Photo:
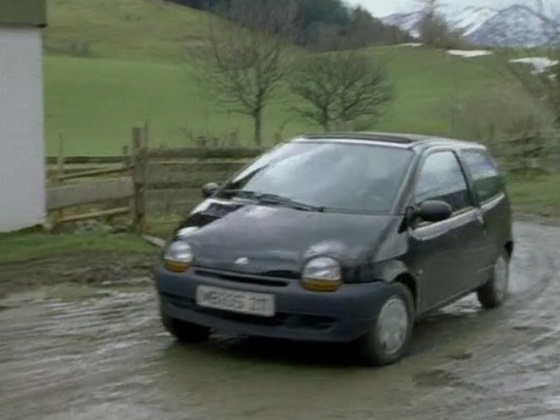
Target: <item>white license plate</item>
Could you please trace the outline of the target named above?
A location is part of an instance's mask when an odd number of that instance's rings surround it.
[[[274,295],[257,293],[236,291],[232,290],[207,286],[198,286],[196,296],[196,303],[200,306],[208,308],[230,311],[240,313],[270,317],[274,315],[275,311],[275,304]]]

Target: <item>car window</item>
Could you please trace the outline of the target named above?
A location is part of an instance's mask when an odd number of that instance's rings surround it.
[[[260,157],[229,180],[223,187],[223,191],[216,196],[224,198],[232,197],[226,190],[236,190],[278,195],[303,203],[333,209],[386,213],[391,209],[413,158],[413,152],[403,148],[365,144],[348,144],[332,142],[296,142],[283,145],[271,152]]]
[[[495,197],[501,193],[503,189],[502,179],[498,169],[492,158],[487,153],[473,150],[474,151],[465,151],[461,153],[469,171],[472,175],[475,189],[481,201],[486,201]]]
[[[472,205],[471,198],[465,177],[455,154],[452,152],[439,152],[429,155],[425,161],[420,171],[415,191],[415,204],[420,204],[427,200],[443,200],[450,204],[454,212],[462,210]]]

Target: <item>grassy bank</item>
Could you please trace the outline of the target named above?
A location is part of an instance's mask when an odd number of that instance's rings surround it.
[[[138,254],[153,255],[158,252],[154,247],[149,245],[143,240],[135,235],[123,234],[82,233],[53,235],[42,233],[12,233],[8,234],[0,234],[0,267],[4,264],[20,262],[46,258],[52,258],[72,254],[89,254],[102,253],[107,254],[111,253],[120,254]]]
[[[530,214],[547,217],[560,218],[560,174],[552,176],[542,176],[530,178],[511,178],[509,181],[509,190],[514,210],[517,214]]]
[[[59,137],[64,137],[66,154],[116,154],[129,142],[130,127],[149,121],[152,128],[151,140],[154,145],[180,145],[189,143],[194,135],[223,137],[228,133],[237,132],[241,141],[249,142],[252,135],[251,119],[243,116],[227,113],[217,107],[214,93],[204,90],[194,79],[189,71],[186,50],[200,45],[207,37],[207,21],[215,18],[206,13],[159,0],[124,0],[117,2],[109,0],[52,0],[49,4],[49,26],[46,31],[45,51],[46,127],[47,151],[50,155],[56,154]],[[486,91],[491,87],[508,83],[498,71],[497,60],[492,56],[466,58],[449,55],[445,52],[423,47],[390,46],[367,49],[372,59],[386,61],[390,78],[395,84],[397,98],[374,129],[451,135],[451,121],[447,113],[458,99]],[[270,142],[281,128],[283,138],[303,132],[316,131],[316,127],[290,113],[288,108],[295,100],[285,93],[266,111],[264,118],[264,137]]]
[[[197,135],[224,137],[235,131],[242,142],[250,142],[252,130],[251,120],[241,115],[228,113],[217,107],[213,93],[204,91],[196,84],[186,66],[165,62],[143,61],[128,61],[120,59],[82,58],[63,56],[46,56],[45,61],[47,128],[47,151],[51,156],[56,153],[59,136],[64,136],[66,154],[117,154],[129,140],[130,127],[149,121],[152,133],[151,140],[154,145],[186,145]],[[386,47],[369,50],[373,60],[377,57],[386,61],[390,76],[395,84],[397,97],[375,128],[380,130],[440,134],[451,134],[451,122],[445,112],[457,100],[505,82],[492,71],[494,60],[486,57],[471,59],[452,57],[443,52],[425,48]],[[319,129],[289,112],[288,105],[295,100],[285,94],[267,109],[264,118],[264,136],[270,142],[281,129],[283,138]]]

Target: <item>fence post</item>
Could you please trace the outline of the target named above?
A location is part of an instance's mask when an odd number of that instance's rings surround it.
[[[140,166],[141,173],[140,174],[140,178],[142,182],[142,187],[140,196],[142,205],[141,204],[142,211],[141,225],[140,234],[146,233],[147,229],[147,222],[146,218],[147,210],[147,167],[149,163],[148,159],[149,143],[149,123],[147,120],[141,132],[141,133]]]
[[[134,192],[134,212],[133,225],[138,234],[143,234],[145,231],[145,176],[146,154],[143,142],[142,128],[134,127],[132,130],[132,152],[133,168],[132,172],[133,176]]]
[[[134,176],[135,168],[134,156],[135,154],[133,147],[132,149],[132,156],[131,154],[129,146],[124,145],[122,149],[123,159],[123,166],[126,168],[134,183],[135,175]],[[134,231],[135,225],[136,206],[135,199],[136,191],[134,190],[132,197],[130,197],[128,202],[130,222]]]
[[[58,151],[57,156],[57,165],[53,185],[55,186],[59,186],[63,184],[63,177],[65,170],[64,141],[62,135],[59,135]],[[57,226],[59,220],[63,218],[65,210],[61,209],[54,212],[52,225],[51,226],[51,230],[54,230]]]

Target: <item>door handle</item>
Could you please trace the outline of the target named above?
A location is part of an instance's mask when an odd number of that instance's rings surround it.
[[[478,211],[476,214],[476,220],[483,226],[485,226],[486,225],[484,215],[481,211]]]

